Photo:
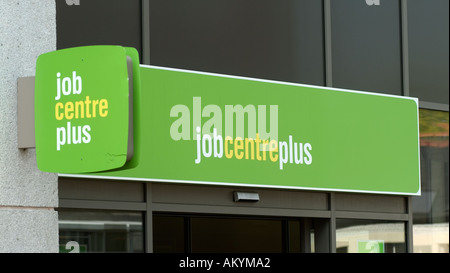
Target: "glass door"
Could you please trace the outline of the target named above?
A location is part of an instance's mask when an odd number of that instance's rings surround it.
[[[311,252],[311,246],[313,230],[308,219],[290,218],[239,217],[235,216],[209,215],[183,215],[155,214],[153,217],[153,230],[154,252],[157,253],[292,253]]]

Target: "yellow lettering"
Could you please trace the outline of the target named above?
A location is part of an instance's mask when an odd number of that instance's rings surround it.
[[[89,106],[91,103],[90,98],[89,100],[89,96],[86,96],[85,104],[86,108],[86,118],[91,118],[91,115],[89,111]]]
[[[259,135],[257,132],[256,137],[256,154],[257,160],[261,160],[260,152],[260,148],[259,150],[260,146],[261,140],[259,137]]]
[[[91,100],[87,95],[85,100],[70,102],[70,101],[65,103],[59,102],[55,104],[55,116],[56,120],[61,120],[65,119],[69,120],[96,117],[98,112],[100,117],[104,117],[108,116],[108,99],[95,100]]]
[[[263,158],[264,162],[266,159],[266,155],[267,147],[269,143],[269,140],[263,140]]]
[[[65,117],[68,121],[69,120],[73,119],[74,115],[73,113],[74,109],[74,104],[71,102],[67,102],[65,105]]]
[[[108,100],[104,99],[101,99],[100,102],[99,109],[99,113],[101,117],[106,117],[108,114]]]
[[[59,103],[56,103],[55,108],[55,118],[58,120],[62,120],[64,117],[64,115],[59,113],[59,109],[62,109],[63,108],[63,104],[61,102],[57,102]]]
[[[95,119],[96,115],[97,109],[96,105],[97,106],[99,102],[99,100],[93,100],[92,103],[92,107],[93,111],[92,115]]]
[[[278,159],[278,142],[275,140],[271,140],[269,144],[270,154],[270,159],[272,162],[276,162]]]
[[[250,151],[251,156],[251,160],[254,160],[254,140],[251,138],[246,138],[245,141],[245,159],[249,159],[248,152],[250,144],[251,146],[251,153]]]
[[[81,114],[81,118],[85,118],[84,117],[84,105],[83,101],[79,101],[75,102],[75,119],[76,119],[80,118],[80,112]]]
[[[225,156],[230,159],[230,157],[231,159],[233,155],[233,151],[232,149],[228,149],[228,143],[233,144],[233,140],[230,136],[226,136],[228,137],[225,137],[225,149],[224,147],[225,152]]]
[[[238,137],[235,140],[235,148],[234,146],[235,157],[238,159],[242,159],[244,154],[244,152],[240,150],[243,150],[243,142],[242,138]]]

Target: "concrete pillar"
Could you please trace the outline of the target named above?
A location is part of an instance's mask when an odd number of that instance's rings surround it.
[[[36,60],[39,55],[56,49],[56,8],[54,0],[0,0],[0,252],[58,252],[58,216],[55,209],[58,205],[57,174],[43,173],[37,169],[35,149],[19,149],[17,141],[17,79],[22,77],[35,75]]]

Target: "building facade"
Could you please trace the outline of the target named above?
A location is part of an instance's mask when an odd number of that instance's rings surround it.
[[[0,91],[1,97],[0,140],[0,252],[142,252],[167,253],[243,252],[256,253],[362,252],[448,252],[448,194],[449,190],[448,139],[449,125],[448,0],[397,0],[391,1],[340,0],[241,1],[237,0],[135,0],[131,1],[111,0],[56,0],[40,1],[0,0]],[[20,77],[33,76],[37,57],[44,52],[86,45],[119,45],[137,48],[142,64],[271,80],[419,98],[421,196],[279,189],[233,186],[102,179],[40,172],[37,168],[34,149],[19,149],[17,143],[17,82]],[[258,193],[259,202],[239,202],[233,196],[237,193]]]

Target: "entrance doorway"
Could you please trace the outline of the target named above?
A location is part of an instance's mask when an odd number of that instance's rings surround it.
[[[71,243],[76,242],[80,252],[212,253],[315,253],[376,251],[381,252],[412,252],[412,215],[410,207],[410,197],[345,193],[338,193],[252,188],[247,189],[224,186],[147,183],[124,181],[112,181],[64,178],[59,181],[59,229],[61,252],[71,252]],[[236,202],[233,198],[235,190],[257,192],[260,196],[259,202]]]
[[[165,214],[153,214],[153,243],[155,253],[302,253],[314,251],[314,229],[310,218],[275,218],[211,215],[187,215]]]

